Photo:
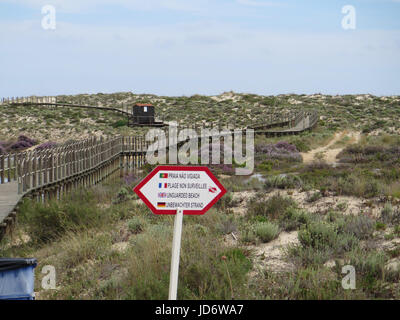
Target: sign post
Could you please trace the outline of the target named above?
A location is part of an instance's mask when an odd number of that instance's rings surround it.
[[[207,167],[183,166],[158,166],[134,188],[134,192],[138,195],[151,210],[154,214],[163,215],[175,215],[174,230],[172,249],[169,294],[169,300],[177,300],[178,277],[183,215],[204,215],[227,191]]]
[[[181,244],[182,227],[183,217],[183,210],[179,209],[175,217],[174,228],[173,240],[172,247],[171,268],[170,273],[169,299],[170,300],[176,300],[177,298],[178,277],[179,271],[180,252]]]

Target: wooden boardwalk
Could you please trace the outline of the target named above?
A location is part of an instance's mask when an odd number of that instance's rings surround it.
[[[283,129],[276,129],[264,130],[260,129],[255,132],[258,134],[277,135],[292,134],[296,134],[312,128],[311,125],[310,127],[311,121],[310,116],[306,116],[306,117],[296,125],[294,127]]]
[[[22,194],[18,194],[18,185],[16,181],[15,181],[4,184],[0,184],[0,226],[6,218],[14,211],[16,206],[23,196]],[[5,225],[2,226],[5,227]]]
[[[150,144],[146,141],[144,136],[123,137],[119,136],[106,139],[99,139],[93,138],[40,151],[36,150],[12,154],[0,155],[0,238],[15,217],[16,208],[21,199],[27,195],[42,202],[48,199],[61,199],[63,195],[79,187],[86,188],[99,183],[118,172],[123,176],[134,169],[140,167],[146,163],[146,153]],[[306,111],[302,110],[282,115],[271,115],[260,123],[240,129],[244,132],[253,128],[255,134],[263,134],[273,136],[291,134],[297,134],[311,129],[317,124],[319,117],[317,112],[313,110]],[[96,107],[63,103],[56,103],[46,98],[39,102],[25,97],[10,103],[21,105],[42,105],[104,109],[128,115],[127,111],[114,108]],[[165,148],[181,144],[194,137],[187,137],[185,141],[176,141],[169,145],[168,131],[167,129]],[[223,127],[218,125],[218,139],[227,134]],[[215,132],[206,135],[196,135],[196,139],[215,137]],[[199,134],[202,125],[195,124],[189,127]],[[188,129],[187,127],[178,127],[177,130]]]

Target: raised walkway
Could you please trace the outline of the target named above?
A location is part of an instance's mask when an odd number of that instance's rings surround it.
[[[21,199],[22,198],[22,194],[18,194],[18,185],[16,181],[12,181],[14,182],[4,183],[6,184],[0,184],[0,225],[3,224],[4,220],[14,211],[16,206]]]

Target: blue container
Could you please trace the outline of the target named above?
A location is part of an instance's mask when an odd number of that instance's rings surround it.
[[[14,259],[0,258],[0,300],[34,300],[34,270],[37,265],[36,259]]]

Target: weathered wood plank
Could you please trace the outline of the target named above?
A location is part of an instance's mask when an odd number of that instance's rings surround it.
[[[3,184],[0,185],[0,223],[12,212],[22,197],[22,195],[18,194],[18,185],[16,181],[14,181],[9,183]]]

